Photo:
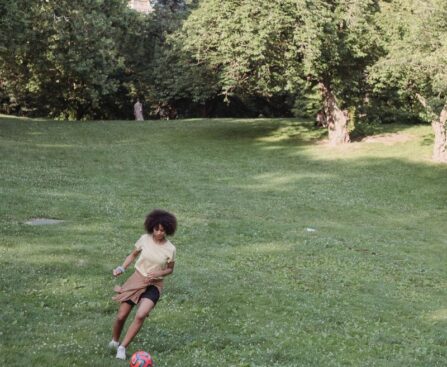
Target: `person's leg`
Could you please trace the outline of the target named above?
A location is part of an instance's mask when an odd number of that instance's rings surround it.
[[[126,302],[122,302],[120,305],[115,321],[113,328],[112,339],[112,341],[118,342],[124,325],[133,307],[133,305]]]
[[[151,299],[146,298],[142,298],[139,303],[138,309],[135,316],[134,320],[129,327],[121,345],[125,348],[128,346],[139,331],[145,320],[148,316],[151,310],[154,308],[155,304]]]

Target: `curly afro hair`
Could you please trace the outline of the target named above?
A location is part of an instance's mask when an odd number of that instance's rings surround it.
[[[152,234],[154,229],[160,225],[163,227],[167,235],[172,235],[175,233],[177,226],[177,222],[176,217],[172,214],[166,211],[158,209],[155,209],[147,215],[144,224],[146,231],[150,234]]]

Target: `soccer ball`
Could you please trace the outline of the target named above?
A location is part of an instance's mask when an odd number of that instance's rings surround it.
[[[153,361],[151,356],[148,352],[142,351],[136,351],[132,356],[130,360],[130,367],[153,367]]]

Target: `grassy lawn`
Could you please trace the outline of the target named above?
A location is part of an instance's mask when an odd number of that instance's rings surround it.
[[[0,265],[1,307],[0,330],[0,366],[126,366],[106,349],[117,306],[111,299],[113,286],[119,282],[111,276],[112,268],[121,263],[143,231],[144,215],[154,207],[166,208],[178,215],[179,229],[172,241],[177,247],[176,273],[166,281],[166,292],[128,351],[149,350],[157,367],[386,366],[445,366],[447,355],[447,234],[444,226],[447,212],[447,168],[430,163],[432,137],[430,126],[383,126],[381,133],[399,133],[404,139],[352,143],[349,147],[332,148],[320,143],[323,132],[306,122],[291,119],[150,121],[146,122],[53,122],[0,117]],[[40,217],[62,219],[64,224],[31,227],[23,222]]]

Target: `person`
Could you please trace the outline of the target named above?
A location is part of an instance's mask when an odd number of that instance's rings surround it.
[[[175,215],[163,210],[155,209],[146,216],[144,226],[147,233],[143,234],[136,243],[132,251],[125,259],[122,265],[113,270],[113,276],[117,277],[123,274],[136,258],[135,271],[122,286],[116,286],[114,290],[118,293],[112,298],[120,304],[114,323],[111,340],[109,347],[117,350],[116,358],[126,360],[126,349],[141,328],[145,319],[156,305],[163,290],[164,277],[173,273],[176,254],[176,248],[166,237],[174,234],[177,227],[177,221]],[[134,320],[128,329],[123,340],[119,342],[124,325],[134,305],[138,305]]]
[[[134,105],[134,112],[135,120],[139,121],[143,121],[144,120],[143,113],[143,108],[141,103],[139,99],[138,98],[136,102]]]

